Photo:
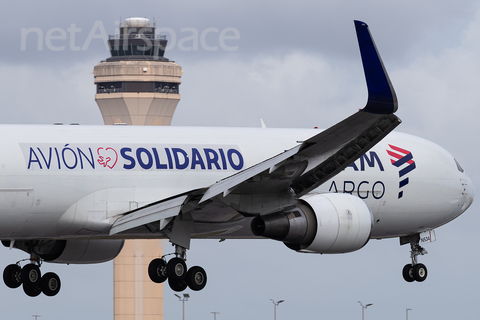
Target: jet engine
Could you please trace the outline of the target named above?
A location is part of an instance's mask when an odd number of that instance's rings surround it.
[[[251,223],[251,228],[254,235],[281,241],[291,249],[301,252],[327,254],[353,252],[363,247],[370,238],[374,222],[372,212],[366,203],[357,197],[348,194],[332,193],[303,196],[294,207],[278,212],[254,218]]]
[[[38,240],[16,241],[13,247],[24,251],[31,254],[36,254],[46,262],[66,264],[85,264],[100,263],[112,260],[118,255],[123,247],[124,240],[120,239],[71,239],[67,240]],[[10,246],[10,241],[1,241],[6,247]]]

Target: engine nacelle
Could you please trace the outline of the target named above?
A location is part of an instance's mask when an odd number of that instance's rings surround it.
[[[36,254],[46,262],[66,264],[89,264],[106,262],[112,260],[119,254],[122,249],[125,241],[121,239],[70,239],[68,240],[38,240],[16,241],[13,247],[24,251],[31,254],[32,253]],[[1,241],[6,246],[10,245],[10,241]]]
[[[256,235],[282,241],[291,249],[302,252],[327,254],[353,252],[363,247],[370,238],[374,220],[370,209],[366,203],[357,197],[348,194],[332,193],[309,195],[302,197],[296,206],[288,210],[254,218],[251,224],[252,232]]]

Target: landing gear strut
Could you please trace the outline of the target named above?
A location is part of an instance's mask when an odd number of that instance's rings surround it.
[[[205,270],[198,266],[194,266],[187,270],[186,262],[186,249],[178,245],[175,245],[175,257],[170,259],[167,264],[165,256],[152,260],[148,268],[148,272],[151,280],[156,283],[163,283],[168,279],[169,286],[173,290],[179,292],[184,290],[188,287],[194,291],[200,291],[205,287],[207,280],[207,276]]]
[[[412,263],[404,266],[402,274],[406,282],[411,282],[415,281],[419,282],[423,282],[427,277],[428,272],[426,267],[424,264],[418,263],[417,258],[420,255],[424,255],[428,253],[424,248],[419,245],[420,237],[417,233],[416,235],[406,237],[406,239],[410,243],[411,249],[411,255]]]
[[[42,293],[48,296],[55,296],[60,291],[61,285],[60,278],[56,274],[51,272],[47,273],[42,277],[40,269],[41,264],[41,260],[37,255],[32,255],[30,259],[30,263],[25,265],[24,268],[20,267],[20,263],[8,265],[4,270],[3,275],[4,282],[7,287],[14,289],[22,286],[25,293],[31,297],[35,297]]]

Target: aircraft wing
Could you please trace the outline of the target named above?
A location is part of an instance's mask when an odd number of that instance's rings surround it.
[[[262,190],[268,179],[272,189],[278,189],[287,186],[293,189],[298,198],[316,188],[340,172],[370,149],[397,126],[400,124],[400,120],[392,114],[371,114],[362,110],[330,128],[316,135],[297,146],[263,162],[220,181],[210,187],[201,199],[200,203],[210,199],[222,193],[226,196],[234,190],[247,184],[249,189],[254,189],[254,183],[262,184]]]
[[[261,202],[265,199],[274,199],[273,206],[291,205],[291,199],[297,199],[321,185],[347,167],[380,141],[402,121],[393,114],[397,109],[397,98],[367,25],[360,21],[354,21],[368,89],[368,98],[366,107],[326,130],[322,131],[296,146],[262,162],[204,188],[191,191],[173,198],[163,200],[127,213],[115,222],[111,230],[110,235],[151,223],[161,221],[154,229],[161,231],[171,219],[181,213],[181,219],[175,221],[175,226],[168,236],[170,240],[180,233],[174,229],[191,232],[192,226],[192,216],[188,212],[216,203],[222,202],[244,215],[261,214],[267,204]],[[181,239],[176,239],[176,243],[188,248],[190,235]]]

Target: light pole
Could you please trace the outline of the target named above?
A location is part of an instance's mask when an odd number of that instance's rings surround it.
[[[188,301],[188,298],[190,298],[189,294],[183,294],[183,298],[176,294],[173,294],[180,299],[178,300],[181,301],[183,304],[183,306],[182,319],[185,320],[185,301]]]
[[[409,311],[413,310],[409,308],[406,308],[406,320],[408,320],[408,311]]]
[[[37,318],[42,317],[39,315],[33,315],[31,316],[36,318],[34,319],[37,320]]]
[[[218,312],[212,312],[210,313],[214,314],[214,320],[216,320],[216,315],[220,313]]]
[[[276,308],[280,303],[284,302],[284,300],[276,301],[276,303],[273,299],[269,299],[273,302],[274,306],[274,320],[276,320]]]
[[[361,301],[359,301],[357,302],[361,305],[362,309],[362,320],[364,320],[364,310],[370,306],[374,305],[371,303],[364,306],[363,305]]]

